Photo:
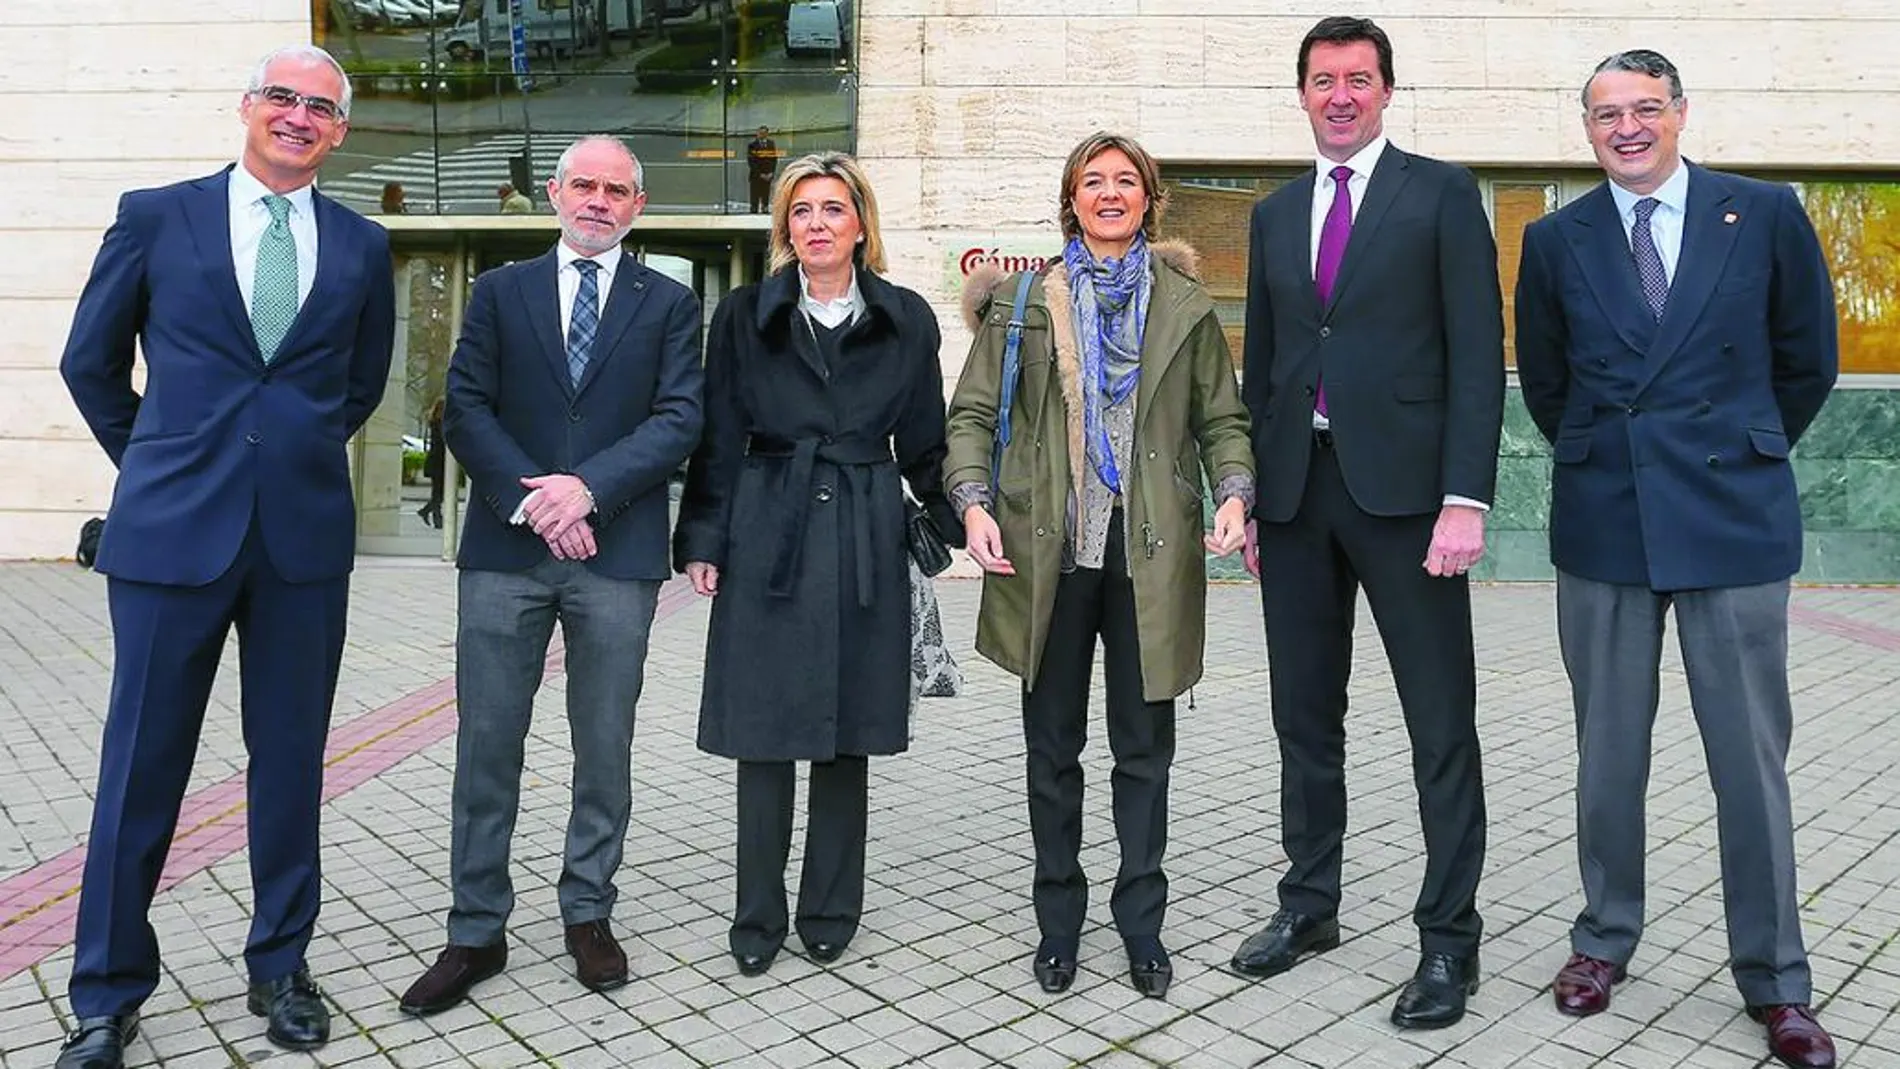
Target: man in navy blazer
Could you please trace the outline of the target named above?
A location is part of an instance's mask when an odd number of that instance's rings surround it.
[[[124,195],[78,304],[60,367],[78,409],[119,472],[95,567],[106,575],[115,647],[114,676],[80,902],[69,996],[78,1025],[58,1060],[59,1069],[117,1068],[159,974],[159,949],[146,916],[169,848],[226,634],[235,625],[241,650],[242,718],[249,759],[249,837],[255,911],[245,951],[251,1012],[269,1018],[268,1037],[282,1047],[308,1050],[329,1038],[328,1014],[304,963],[321,895],[318,848],[324,748],[342,651],[355,519],[346,443],[378,404],[387,381],[394,325],[394,287],[386,233],[312,188],[320,163],[347,135],[350,86],[340,65],[320,49],[299,45],[274,52],[257,66],[239,107],[247,138],[238,164],[206,178]],[[142,393],[131,382],[136,350],[147,364]]]
[[[452,816],[451,906],[447,924],[448,947],[399,1000],[402,1011],[420,1016],[448,1009],[507,964],[506,923],[513,904],[508,851],[517,813],[525,742],[553,628],[558,620],[564,637],[567,710],[574,757],[572,805],[557,897],[578,981],[596,991],[626,984],[628,960],[609,927],[630,807],[631,746],[649,633],[661,583],[669,577],[669,479],[697,445],[702,425],[701,307],[691,290],[645,267],[620,247],[645,201],[639,163],[617,138],[588,136],[567,148],[547,189],[563,238],[547,255],[487,272],[475,283],[448,375],[444,439],[470,474],[475,501],[460,550],[457,676],[460,715]]]
[[[1604,59],[1583,90],[1584,125],[1609,181],[1526,230],[1517,294],[1517,363],[1526,406],[1554,450],[1551,532],[1561,650],[1572,682],[1579,747],[1579,850],[1586,905],[1572,928],[1572,955],[1553,984],[1558,1010],[1578,1017],[1603,1011],[1632,958],[1643,928],[1646,787],[1665,615],[1674,608],[1691,700],[1715,788],[1731,970],[1751,1016],[1767,1024],[1771,1054],[1790,1066],[1832,1066],[1834,1047],[1811,1010],[1811,978],[1797,908],[1791,812],[1785,765],[1793,722],[1786,670],[1789,581],[1801,561],[1801,517],[1789,452],[1826,400],[1838,372],[1836,313],[1828,271],[1815,232],[1789,187],[1709,171],[1681,159],[1677,142],[1689,109],[1676,68],[1655,51],[1630,51]]]

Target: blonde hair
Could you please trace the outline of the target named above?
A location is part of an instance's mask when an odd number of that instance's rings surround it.
[[[798,157],[783,167],[776,181],[772,196],[769,271],[775,273],[797,261],[789,232],[789,216],[796,187],[805,179],[825,177],[839,179],[848,188],[860,222],[863,239],[854,251],[854,261],[860,266],[879,274],[885,271],[885,253],[879,226],[879,215],[875,196],[860,164],[850,155],[838,152],[824,152]]]
[[[1153,157],[1132,138],[1105,132],[1097,132],[1084,139],[1071,152],[1063,170],[1059,198],[1059,219],[1064,240],[1080,237],[1083,232],[1074,208],[1076,188],[1088,163],[1107,151],[1118,150],[1128,157],[1140,178],[1147,201],[1141,225],[1143,236],[1152,241],[1155,237],[1155,230],[1167,199],[1166,190],[1160,185],[1159,168]]]

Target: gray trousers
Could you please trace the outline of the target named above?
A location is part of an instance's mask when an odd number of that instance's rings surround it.
[[[592,574],[582,563],[549,559],[520,574],[469,570],[460,572],[456,671],[459,717],[452,809],[451,879],[453,900],[447,926],[451,945],[488,945],[502,938],[515,899],[509,872],[510,845],[518,813],[524,746],[553,628],[560,622],[564,643],[567,710],[573,755],[572,795],[563,866],[556,889],[563,923],[569,925],[610,917],[618,893],[612,879],[621,861],[631,805],[631,744],[659,582],[609,579]]]
[[[1572,685],[1578,737],[1578,841],[1585,907],[1571,930],[1574,951],[1620,964],[1631,960],[1644,924],[1645,804],[1666,612],[1674,606],[1692,707],[1701,736],[1715,797],[1731,971],[1747,1004],[1809,1003],[1811,979],[1797,911],[1791,808],[1785,767],[1793,721],[1786,671],[1789,582],[1660,594],[1643,587],[1606,584],[1559,572],[1557,583],[1558,624],[1563,657]]]

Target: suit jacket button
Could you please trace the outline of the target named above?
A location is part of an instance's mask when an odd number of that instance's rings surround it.
[[[1330,326],[1322,326],[1319,331],[1319,335],[1322,339],[1330,337],[1331,330]]]
[[[1607,367],[1609,364],[1607,358],[1599,357],[1596,362],[1599,367]]]
[[[1046,536],[1046,528],[1038,526],[1035,530],[1036,536],[1041,537]]]
[[[1638,406],[1633,405],[1626,407],[1626,414],[1632,417],[1639,415],[1641,410]]]
[[[814,495],[816,501],[823,503],[831,501],[833,496],[833,491],[830,486],[821,484]]]
[[[1714,467],[1720,466],[1721,462],[1720,456],[1716,454],[1710,454],[1706,459],[1707,466]]]
[[[247,434],[245,439],[247,444],[255,446],[261,443],[261,435],[254,431]]]
[[[574,423],[578,423],[582,421],[583,417],[578,411],[570,411],[570,420]]]

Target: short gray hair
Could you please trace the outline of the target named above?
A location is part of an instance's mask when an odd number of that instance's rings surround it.
[[[564,185],[574,157],[580,148],[589,144],[610,144],[622,151],[632,164],[635,192],[644,190],[643,169],[637,157],[623,141],[614,136],[597,134],[585,136],[575,141],[564,150],[557,163],[554,178],[557,185]]]
[[[1614,53],[1601,61],[1586,81],[1580,93],[1581,104],[1587,109],[1590,103],[1589,94],[1590,86],[1597,74],[1615,71],[1636,73],[1667,80],[1672,101],[1682,99],[1684,92],[1679,72],[1672,62],[1654,50],[1636,49]]]
[[[327,51],[319,47],[306,44],[297,44],[278,48],[267,54],[257,63],[250,77],[247,88],[247,94],[255,94],[264,87],[268,69],[276,60],[292,58],[327,65],[338,77],[341,83],[340,98],[337,102],[343,117],[348,119],[353,98],[353,90],[349,76],[341,64]]]

